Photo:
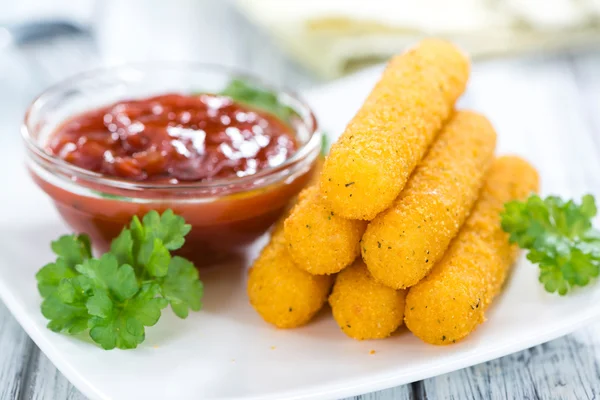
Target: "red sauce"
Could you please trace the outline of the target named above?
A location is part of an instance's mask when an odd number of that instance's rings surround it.
[[[292,129],[273,115],[248,108],[232,101],[229,97],[206,94],[196,96],[176,94],[166,94],[146,99],[124,101],[78,115],[65,122],[52,136],[48,144],[48,151],[79,167],[109,176],[138,181],[176,184],[180,182],[203,181],[251,175],[263,169],[281,164],[295,152],[297,145]]]
[[[251,109],[216,95],[189,96],[176,94],[167,94],[146,99],[126,101],[83,113],[66,121],[49,138],[46,150],[77,166],[109,176],[136,182],[172,184],[174,188],[179,184],[245,176],[284,162],[298,147],[294,130],[271,114]],[[75,191],[57,185],[34,173],[33,177],[43,190],[50,195],[63,218],[75,231],[90,234],[96,250],[107,251],[110,242],[135,215],[141,217],[152,209],[162,212],[169,208],[183,217],[193,227],[179,253],[194,261],[197,266],[214,264],[215,260],[243,256],[246,248],[268,229],[288,205],[289,201],[308,183],[315,163],[311,167],[275,183],[219,196],[209,201],[193,201],[198,193],[192,188],[180,192],[165,188],[130,191],[112,185],[74,179],[75,184],[92,190]],[[128,197],[152,201],[129,201]]]

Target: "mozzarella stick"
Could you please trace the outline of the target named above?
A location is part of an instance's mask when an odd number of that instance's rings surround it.
[[[390,208],[379,215],[370,223],[362,239],[362,255],[371,273],[377,281],[393,288],[400,289],[410,287],[424,278],[433,266],[443,255],[453,237],[457,234],[476,200],[486,172],[491,164],[496,141],[496,133],[487,119],[479,114],[467,111],[458,111],[444,128],[398,198]]]
[[[333,276],[315,276],[297,268],[287,251],[287,247],[283,237],[275,237],[264,249],[249,272],[247,290],[251,304],[264,320],[280,328],[292,328],[301,326],[309,322],[313,317],[324,305],[333,283]]]
[[[334,143],[326,160],[320,182],[322,194],[329,207],[335,214],[345,218],[370,220],[393,203],[442,125],[450,116],[457,98],[463,93],[468,79],[470,66],[467,57],[451,43],[435,39],[427,39],[405,53],[391,60],[381,78],[355,116],[348,125],[338,141]]]
[[[315,276],[296,267],[287,250],[287,246],[282,230],[275,228],[270,242],[263,250],[249,271],[247,289],[250,303],[263,319],[279,328],[292,328],[301,326],[309,322],[325,303],[333,282],[333,276]]]
[[[329,274],[336,273],[352,263],[360,253],[360,240],[366,228],[367,221],[345,219],[338,216],[324,204],[317,187],[305,189],[305,195],[293,209],[290,216],[285,220],[284,227],[285,237],[288,244],[288,250],[297,266],[312,274]]]
[[[317,184],[322,168],[324,160],[322,156],[319,156],[316,161],[312,169],[311,177],[306,186],[298,195],[291,199],[287,206],[283,212],[281,217],[275,222],[271,230],[271,237],[275,236],[279,230],[283,230],[285,220],[289,217],[292,209],[301,201],[312,192],[312,188]]]
[[[358,340],[379,339],[388,337],[402,325],[405,306],[405,290],[395,290],[378,283],[371,277],[363,261],[359,259],[355,263],[338,274],[332,293],[329,298],[334,318],[341,329],[348,336]]]
[[[538,175],[534,168],[525,161],[517,157],[501,157],[494,163],[488,175],[480,196],[470,216],[442,259],[425,279],[410,289],[406,299],[405,320],[407,327],[424,342],[441,345],[454,343],[470,334],[477,326],[485,320],[484,313],[500,290],[512,265],[518,255],[518,248],[508,242],[508,235],[501,229],[500,216],[504,203],[514,199],[524,200],[530,193],[538,190]]]

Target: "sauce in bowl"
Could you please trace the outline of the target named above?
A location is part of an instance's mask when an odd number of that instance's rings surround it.
[[[263,169],[280,165],[296,151],[297,145],[292,129],[275,116],[239,104],[227,97],[208,94],[197,95],[166,94],[145,99],[123,101],[72,117],[53,133],[47,147],[49,152],[79,167],[105,175],[137,181],[177,184],[181,182],[207,181],[252,175]]]
[[[252,107],[252,102],[239,102],[236,97],[214,94],[188,94],[187,86],[206,87],[210,93],[222,93],[224,87],[216,87],[214,82],[239,82],[239,77],[212,67],[195,65],[180,67],[118,67],[80,76],[48,90],[33,103],[25,117],[23,135],[28,152],[28,167],[35,182],[50,196],[63,219],[74,231],[89,234],[96,251],[107,251],[111,241],[135,215],[141,217],[151,210],[161,212],[171,209],[193,227],[179,253],[199,266],[211,265],[226,258],[245,256],[247,248],[275,222],[292,199],[310,181],[320,150],[321,138],[313,115],[305,105],[290,94],[270,90],[269,95],[253,91],[264,102],[282,98],[281,109]],[[154,89],[151,96],[122,96],[114,93],[145,92],[145,84],[166,86],[163,91]],[[173,76],[187,76],[173,84]],[[87,103],[104,105],[84,108]],[[95,101],[108,98],[113,101]]]

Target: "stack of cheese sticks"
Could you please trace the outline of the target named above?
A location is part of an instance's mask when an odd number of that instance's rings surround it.
[[[441,40],[429,39],[391,60],[383,75],[337,142],[332,147],[316,183],[303,191],[294,207],[274,228],[271,239],[250,270],[248,284],[249,301],[264,320],[282,329],[305,325],[329,300],[334,318],[344,333],[358,340],[389,337],[404,322],[409,330],[425,342],[436,344],[451,344],[467,336],[483,321],[485,311],[501,288],[518,252],[501,228],[499,215],[506,201],[525,198],[538,188],[538,175],[533,167],[519,157],[507,156],[495,158],[496,133],[486,117],[470,111],[455,110],[455,103],[466,87],[470,70],[468,58],[452,44]]]

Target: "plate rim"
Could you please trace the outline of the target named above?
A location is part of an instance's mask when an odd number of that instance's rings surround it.
[[[354,380],[342,380],[312,385],[305,389],[297,389],[275,392],[264,395],[243,396],[243,400],[277,400],[281,399],[296,400],[322,399],[347,397],[382,390],[441,375],[469,367],[512,354],[547,342],[571,333],[594,320],[600,318],[600,307],[591,306],[571,315],[563,316],[548,329],[533,334],[520,341],[511,341],[483,352],[474,352],[448,360],[444,360],[434,366],[428,365],[403,373],[396,368],[391,368]],[[110,399],[111,397],[100,388],[94,385],[65,358],[62,352],[55,347],[52,338],[55,333],[48,331],[46,327],[40,325],[33,319],[24,304],[20,301],[14,291],[10,289],[6,281],[0,277],[0,298],[13,316],[32,340],[65,377],[88,398],[97,399]],[[380,70],[382,66],[378,65],[326,84],[300,91],[300,96],[304,99],[309,99],[329,90],[341,87],[354,80],[359,80]],[[220,400],[235,399],[229,396]]]
[[[406,374],[398,374],[394,369],[374,374],[349,385],[347,381],[312,386],[308,389],[298,389],[266,395],[245,396],[242,400],[310,400],[349,397],[391,388],[445,374],[503,357],[553,340],[573,332],[592,320],[600,317],[600,307],[590,307],[566,320],[562,318],[561,323],[556,325],[553,329],[534,335],[521,342],[510,343],[490,350],[484,353],[472,353],[452,362],[444,361],[438,366],[428,366]],[[40,349],[65,377],[87,397],[94,399],[112,399],[109,395],[93,385],[71,365],[44,335],[32,319],[26,317],[27,313],[3,280],[0,278],[0,298],[21,326]],[[223,400],[235,398],[228,397]]]

